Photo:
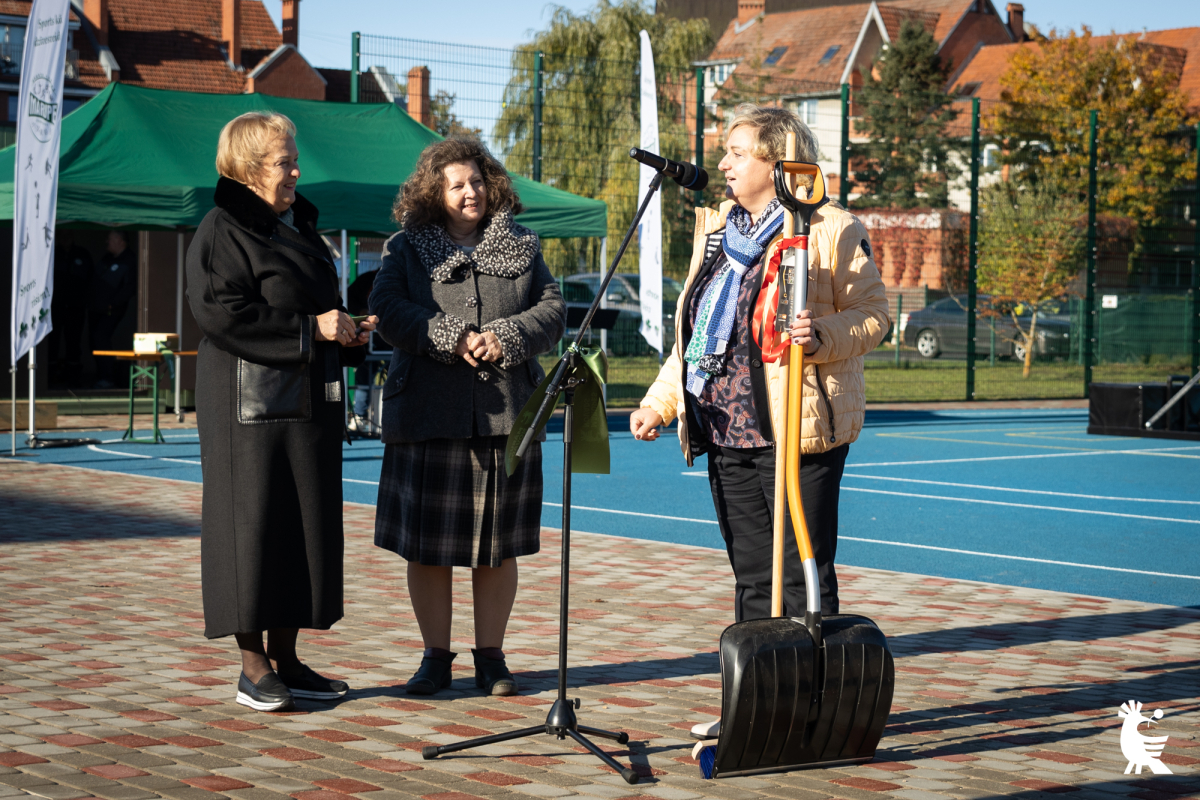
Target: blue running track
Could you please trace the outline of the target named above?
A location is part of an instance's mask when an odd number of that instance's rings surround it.
[[[870,411],[862,437],[851,447],[842,491],[838,563],[1183,606],[1200,606],[1200,442],[1088,436],[1084,409],[985,411]],[[653,443],[633,441],[623,416],[611,416],[612,475],[579,475],[575,477],[573,527],[579,530],[722,549],[709,492],[704,458],[689,470],[680,454],[673,431]],[[167,445],[122,444],[113,433],[96,435],[107,440],[91,447],[41,450],[29,460],[196,482],[201,481],[198,441],[194,430],[166,431]],[[344,448],[345,500],[370,504],[375,503],[383,449],[377,442],[358,441]],[[544,451],[546,492],[543,523],[551,528],[560,526],[561,431],[553,427]]]

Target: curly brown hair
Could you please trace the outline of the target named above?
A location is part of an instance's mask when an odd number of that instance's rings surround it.
[[[501,210],[511,210],[514,215],[524,211],[507,171],[478,139],[463,137],[452,137],[429,145],[422,152],[414,170],[401,187],[392,209],[393,220],[407,228],[428,224],[445,225],[446,218],[445,195],[445,168],[453,164],[474,161],[483,176],[486,198],[486,222]]]

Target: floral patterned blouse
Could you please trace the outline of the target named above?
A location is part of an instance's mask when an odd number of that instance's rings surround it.
[[[754,293],[763,265],[761,259],[744,274],[738,297],[736,317],[723,369],[709,380],[698,398],[693,400],[703,435],[714,445],[737,449],[765,447],[772,445],[762,434],[752,394],[750,371],[750,323]],[[727,266],[726,256],[721,256],[720,260],[693,292],[688,313],[690,321],[694,327],[702,297],[707,287]]]

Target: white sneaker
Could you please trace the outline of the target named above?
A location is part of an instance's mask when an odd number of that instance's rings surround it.
[[[694,739],[704,740],[715,739],[719,737],[720,719],[713,721],[694,725],[690,730],[690,734]]]

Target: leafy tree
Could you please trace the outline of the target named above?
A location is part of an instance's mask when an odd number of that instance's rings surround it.
[[[536,33],[530,43],[518,47],[513,56],[513,73],[504,94],[504,108],[492,135],[509,170],[521,174],[532,175],[535,53],[543,52],[542,178],[545,183],[576,194],[603,200],[608,204],[608,233],[611,241],[618,242],[636,211],[638,192],[638,164],[628,157],[628,150],[640,141],[639,100],[640,29],[648,31],[654,52],[658,97],[660,146],[667,158],[691,160],[691,139],[681,119],[682,88],[672,78],[692,71],[691,63],[712,49],[711,31],[705,19],[683,21],[658,15],[637,0],[600,1],[584,15],[557,6],[547,29]],[[692,195],[669,182],[663,186],[664,273],[685,271],[695,223],[690,211]],[[600,260],[590,240],[566,239],[544,242],[547,261],[557,271],[575,271]]]
[[[1098,208],[1153,225],[1160,220],[1171,189],[1190,179],[1192,170],[1186,138],[1179,131],[1195,119],[1188,116],[1188,96],[1177,86],[1180,68],[1163,49],[1139,43],[1134,36],[1112,36],[1097,40],[1085,26],[1080,35],[1072,31],[1061,37],[1055,30],[1037,46],[1016,49],[1001,80],[1001,102],[993,118],[995,132],[1003,139],[1004,161],[1015,167],[1011,176],[1022,182],[1054,181],[1072,194],[1083,195],[1087,186],[1089,110],[1098,110]]]
[[[443,89],[437,91],[430,101],[430,112],[433,119],[433,129],[442,136],[469,136],[478,138],[482,136],[482,129],[468,126],[458,119],[452,109],[457,98],[456,94]]]
[[[863,195],[854,204],[859,207],[885,207],[904,208],[949,206],[947,164],[951,152],[960,148],[947,134],[947,126],[958,114],[951,106],[953,99],[943,88],[947,79],[946,66],[937,54],[937,42],[921,23],[905,19],[899,35],[875,60],[872,71],[864,74],[864,83],[857,97],[864,108],[860,128],[871,141],[855,148],[863,166],[855,172],[855,182],[864,187]]]
[[[1065,189],[1052,178],[1032,185],[1023,186],[1012,181],[995,184],[982,192],[977,275],[979,291],[991,295],[990,308],[984,311],[985,316],[1009,315],[1015,325],[1013,337],[1006,337],[1024,350],[1023,378],[1030,376],[1037,337],[1038,314],[1042,306],[1064,295],[1078,275],[1086,250],[1085,209],[1075,193]]]

